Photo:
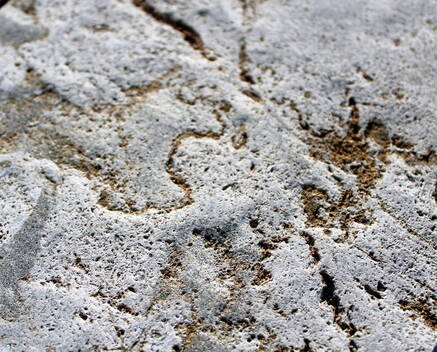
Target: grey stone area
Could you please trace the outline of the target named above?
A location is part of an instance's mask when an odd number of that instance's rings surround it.
[[[436,341],[436,293],[437,49],[437,1],[422,0],[11,0],[0,13],[0,351],[375,351],[432,351]]]

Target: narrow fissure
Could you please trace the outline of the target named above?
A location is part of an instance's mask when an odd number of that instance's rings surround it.
[[[210,61],[214,61],[215,58],[209,54],[206,50],[202,39],[198,32],[191,26],[186,23],[180,19],[174,18],[172,14],[168,13],[163,13],[159,11],[146,0],[133,0],[134,5],[138,7],[157,21],[171,27],[182,34],[184,40],[195,50],[200,52],[202,56]]]
[[[320,257],[318,250],[315,244],[315,241],[313,236],[306,232],[302,232],[301,235],[303,237],[307,244],[309,248],[312,259],[314,264],[318,264],[319,263],[321,258]]]
[[[249,64],[249,59],[246,50],[246,43],[243,41],[240,42],[239,58],[240,80],[249,84],[252,85],[256,83],[254,79],[250,73],[247,67],[248,62]]]
[[[357,330],[353,323],[349,322],[350,323],[345,322],[342,317],[342,313],[344,313],[344,309],[341,305],[340,298],[335,292],[336,290],[334,278],[330,275],[323,269],[320,273],[322,279],[323,285],[320,298],[320,302],[325,302],[333,308],[334,314],[334,323],[342,330],[346,333],[349,339],[349,350],[353,352],[353,351],[357,351],[358,348],[354,340],[354,336]]]

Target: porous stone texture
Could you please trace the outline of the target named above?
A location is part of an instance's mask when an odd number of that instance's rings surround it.
[[[436,338],[436,238],[437,62],[437,1],[426,0],[11,0],[0,12],[0,351],[433,351]]]

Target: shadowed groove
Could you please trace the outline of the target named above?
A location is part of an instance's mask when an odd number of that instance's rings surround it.
[[[7,4],[9,1],[10,0],[0,0],[0,8]]]

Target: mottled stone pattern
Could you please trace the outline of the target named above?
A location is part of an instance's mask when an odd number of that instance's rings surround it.
[[[437,152],[437,1],[426,0],[11,0],[0,12],[0,351],[256,351],[387,351],[432,351],[436,342]]]

